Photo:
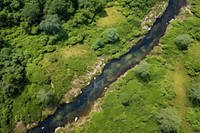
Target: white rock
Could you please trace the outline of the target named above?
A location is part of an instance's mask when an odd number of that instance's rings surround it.
[[[57,127],[54,132],[55,133],[60,129],[63,127]]]
[[[78,120],[78,117],[75,117],[75,122],[79,121]]]

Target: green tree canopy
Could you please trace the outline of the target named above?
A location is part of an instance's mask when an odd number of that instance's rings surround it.
[[[14,51],[9,48],[3,48],[0,52],[0,90],[7,96],[12,97],[18,95],[21,90],[23,85],[24,75],[24,65],[23,67],[24,58],[22,53],[17,51]]]
[[[45,19],[41,21],[43,22],[40,23],[40,29],[42,29],[45,33],[50,34],[56,34],[61,28],[60,19],[57,14],[53,14],[55,15],[49,15],[45,16]]]
[[[23,18],[24,18],[29,22],[27,23],[32,23],[30,24],[37,22],[39,19],[40,14],[41,16],[41,12],[39,4],[36,0],[32,0],[34,1],[31,1],[25,4],[25,5],[23,9],[21,14]]]
[[[108,28],[103,34],[103,41],[106,43],[114,43],[118,41],[119,40],[119,36],[116,29],[112,28]]]
[[[160,127],[161,131],[165,133],[169,133],[176,132],[178,129],[181,123],[181,121],[178,115],[177,111],[171,108],[165,108],[167,109],[163,109],[159,111],[156,115],[156,119]]]
[[[136,65],[135,73],[137,77],[143,81],[145,81],[145,82],[150,80],[150,71],[151,65],[145,61],[142,61],[137,67]]]
[[[188,96],[189,98],[195,105],[200,106],[200,84],[198,84],[193,87],[189,89],[188,90]]]
[[[67,19],[70,15],[70,14],[74,12],[73,3],[69,0],[47,0],[45,5],[45,9],[44,9],[46,14],[58,14],[60,16],[67,17]]]
[[[41,89],[37,94],[36,98],[37,97],[39,101],[39,103],[40,103],[46,106],[50,106],[54,105],[57,101],[56,97],[54,92],[45,90],[43,89]]]
[[[183,34],[184,35],[180,35],[176,38],[175,43],[177,46],[179,50],[187,50],[190,43],[191,43],[191,39],[189,35]]]
[[[98,12],[98,11],[102,10],[102,9],[104,5],[103,1],[101,0],[78,0],[78,2],[79,8],[88,10],[94,13]]]

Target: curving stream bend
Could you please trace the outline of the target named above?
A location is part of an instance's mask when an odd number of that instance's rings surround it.
[[[81,94],[77,97],[70,103],[62,105],[58,108],[54,114],[49,116],[48,118],[43,121],[39,122],[38,126],[35,127],[29,130],[28,133],[53,133],[57,127],[64,126],[69,122],[70,122],[74,121],[75,117],[79,117],[82,116],[90,111],[91,106],[94,102],[97,99],[101,96],[105,90],[104,88],[108,86],[112,83],[117,80],[118,77],[122,75],[128,70],[137,64],[143,59],[150,53],[154,46],[158,44],[159,40],[164,34],[166,30],[168,24],[180,11],[181,7],[186,5],[186,0],[169,0],[169,3],[163,15],[159,18],[156,21],[144,38],[138,41],[136,45],[132,47],[132,49],[118,59],[115,59],[108,62],[105,66],[102,72],[96,79],[92,80],[88,86],[82,90],[82,94]]]

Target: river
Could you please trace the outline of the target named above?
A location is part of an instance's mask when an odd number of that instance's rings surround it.
[[[165,11],[161,17],[157,19],[151,28],[151,30],[146,34],[144,38],[138,41],[136,45],[131,48],[126,54],[122,55],[119,59],[115,59],[108,62],[103,69],[102,73],[90,82],[90,84],[82,90],[82,93],[71,102],[60,106],[53,115],[51,115],[43,121],[39,122],[38,126],[35,127],[29,130],[28,133],[53,133],[57,127],[64,126],[69,122],[73,122],[76,117],[79,117],[89,113],[91,107],[95,100],[102,96],[106,89],[105,88],[115,81],[128,70],[132,68],[137,64],[149,54],[153,48],[155,46],[159,43],[159,39],[163,36],[170,21],[180,12],[180,8],[186,4],[186,0],[169,0],[169,3]]]

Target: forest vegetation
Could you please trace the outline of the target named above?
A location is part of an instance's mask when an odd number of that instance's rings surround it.
[[[66,102],[73,99],[73,95],[66,98],[62,98],[71,90],[75,87],[74,83],[75,79],[82,81],[78,86],[84,87],[90,79],[83,78],[88,72],[93,71],[100,58],[107,60],[118,58],[129,50],[134,44],[130,42],[136,41],[145,34],[142,31],[142,23],[144,19],[155,5],[164,2],[168,2],[165,0],[58,0],[1,0],[0,3],[0,132],[5,133],[14,132],[19,133],[24,132],[55,111],[56,107],[62,102]],[[72,132],[111,132],[158,132],[161,130],[164,132],[181,131],[186,132],[190,131],[195,132],[200,132],[200,90],[199,83],[200,63],[198,59],[200,50],[199,44],[200,38],[200,2],[197,0],[189,0],[189,10],[183,10],[180,16],[171,23],[166,34],[161,40],[160,45],[154,49],[151,56],[149,56],[137,66],[129,71],[126,75],[110,86],[108,91],[102,101],[101,105],[102,111],[98,112],[93,112],[90,114],[91,118],[84,127],[81,126]],[[184,77],[184,83],[175,82],[171,75],[175,74],[179,75],[183,74],[187,75]],[[186,96],[183,101],[176,92],[178,86],[183,90]],[[179,107],[176,102],[181,99],[185,107]],[[172,124],[165,125],[166,121],[172,123]],[[72,123],[71,128],[76,127]],[[64,128],[62,132],[68,132]],[[147,24],[149,27],[152,23]]]
[[[200,47],[199,30],[200,26],[199,9],[200,2],[197,0],[188,1],[188,6],[182,9],[180,14],[172,21],[168,27],[165,35],[161,39],[159,45],[154,48],[150,55],[145,58],[140,64],[130,70],[123,76],[109,87],[103,98],[98,99],[89,116],[87,116],[80,118],[79,122],[70,124],[65,127],[60,129],[58,133],[74,132],[79,133],[91,133],[96,132],[100,133],[109,132],[109,133],[130,132],[147,133],[152,132],[157,133],[161,132],[166,133],[178,132],[183,133],[200,133],[200,115],[199,96],[200,92],[199,85],[200,78],[199,71],[200,57],[199,53]]]

